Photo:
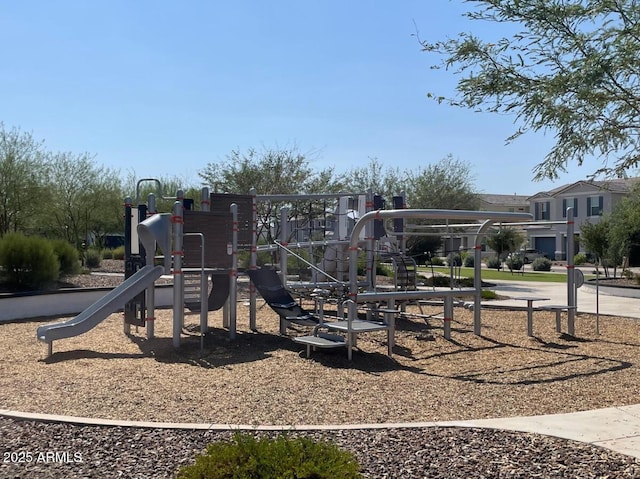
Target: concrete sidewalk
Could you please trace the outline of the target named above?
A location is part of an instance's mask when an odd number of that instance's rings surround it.
[[[537,433],[590,443],[628,455],[640,458],[640,405],[634,405],[573,413],[528,417],[518,417],[452,422],[450,425],[485,427]],[[594,287],[585,285],[577,290],[577,297],[578,312],[636,318],[640,318],[640,298],[614,296],[597,291]],[[492,289],[502,296],[514,297],[523,296],[546,297],[550,300],[536,302],[535,306],[542,307],[546,304],[567,304],[567,283],[547,283],[520,281],[492,281],[497,285]],[[486,305],[525,309],[526,304],[523,300],[507,299],[482,303]]]
[[[578,312],[607,315],[640,318],[640,298],[614,296],[600,292],[596,294],[595,288],[589,284],[577,289],[577,300]],[[540,301],[535,303],[534,307],[542,307],[546,305],[562,305],[567,304],[567,283],[548,283],[524,281],[514,281],[491,281],[497,286],[493,288],[488,288],[496,291],[499,295],[511,297],[526,296],[533,296],[551,298],[547,301]],[[526,303],[520,300],[509,299],[496,301],[482,302],[487,306],[500,306],[518,308],[525,307]]]
[[[589,443],[640,459],[640,405],[627,406],[572,413],[527,417],[519,417],[448,422],[440,424],[445,425],[467,427],[484,427],[542,434]]]

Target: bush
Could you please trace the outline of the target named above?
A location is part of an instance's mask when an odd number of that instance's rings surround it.
[[[474,255],[470,254],[464,258],[463,265],[466,267],[474,267],[475,263],[475,260]]]
[[[460,255],[461,254],[456,253],[451,256],[452,257],[447,257],[447,263],[449,266],[460,267],[462,264],[462,259]]]
[[[481,293],[481,298],[486,300],[490,300],[497,299],[498,297],[497,293],[495,291],[491,290],[482,290]]]
[[[197,457],[195,464],[182,467],[178,472],[177,479],[254,478],[258,479],[277,478],[320,479],[340,479],[363,478],[359,471],[359,466],[352,454],[341,450],[336,445],[326,442],[316,442],[307,438],[292,438],[281,436],[275,439],[264,438],[258,440],[247,434],[236,434],[233,440],[209,444],[206,454]]]
[[[582,265],[586,263],[587,261],[587,256],[583,253],[576,253],[574,257],[574,264],[577,265]]]
[[[119,260],[124,260],[125,254],[125,248],[124,246],[120,246],[111,250],[112,254],[112,259]]]
[[[552,263],[549,259],[542,257],[538,258],[536,258],[532,263],[532,269],[535,271],[551,271]]]
[[[424,286],[433,287],[451,287],[451,281],[450,276],[437,275],[435,276],[429,277],[424,280]],[[474,282],[473,278],[466,277],[462,277],[458,279],[454,279],[454,284],[458,287],[463,287],[474,288]]]
[[[434,266],[444,266],[444,262],[442,258],[439,256],[432,256],[430,260],[430,264]]]
[[[487,259],[486,264],[488,268],[493,269],[500,269],[501,267],[501,262],[499,258],[497,257],[491,257]]]
[[[634,278],[635,274],[631,270],[627,268],[622,271],[621,276],[626,279],[628,279],[630,280]]]
[[[53,240],[51,244],[59,262],[60,268],[59,272],[61,276],[77,274],[80,270],[79,253],[75,247],[65,240]]]
[[[104,249],[101,251],[102,259],[113,259],[114,251],[113,249]]]
[[[0,240],[0,264],[3,268],[6,282],[10,287],[20,290],[40,289],[57,280],[59,276],[59,262],[50,241],[39,237],[26,237],[21,234],[14,233],[6,235]]]
[[[102,258],[101,253],[99,250],[93,248],[86,251],[85,258],[85,266],[90,269],[94,269],[99,267],[101,263]]]
[[[524,259],[519,256],[509,256],[505,261],[506,264],[509,269],[513,271],[521,270],[523,268],[524,264]]]

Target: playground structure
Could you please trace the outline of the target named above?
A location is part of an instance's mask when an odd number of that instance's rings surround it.
[[[230,339],[236,338],[237,318],[237,282],[239,274],[238,257],[240,251],[248,252],[248,274],[250,278],[249,329],[257,330],[257,292],[281,317],[280,333],[284,334],[290,322],[314,326],[309,335],[294,337],[296,342],[306,345],[308,354],[312,348],[347,347],[349,360],[358,334],[373,331],[387,331],[390,356],[394,342],[395,319],[406,303],[432,298],[444,298],[444,337],[450,339],[454,298],[472,295],[474,299],[474,334],[481,334],[481,316],[480,241],[494,224],[530,220],[531,214],[451,210],[427,210],[405,209],[402,196],[393,198],[394,209],[382,210],[383,200],[371,194],[283,195],[257,195],[253,189],[248,196],[211,193],[203,187],[199,211],[194,211],[180,190],[175,197],[163,197],[160,182],[154,179],[142,179],[137,184],[135,205],[129,197],[126,202],[126,223],[125,282],[75,318],[65,322],[38,327],[37,338],[48,344],[51,356],[53,341],[82,334],[94,327],[113,312],[124,309],[124,333],[130,334],[131,325],[146,326],[147,338],[154,338],[154,283],[163,274],[173,275],[173,346],[180,347],[184,326],[185,308],[199,310],[201,345],[208,330],[208,311],[223,308],[223,327],[228,329]],[[474,264],[475,272],[474,287],[466,289],[444,288],[421,290],[415,287],[415,269],[410,258],[405,256],[406,219],[446,219],[483,221],[475,224]],[[382,290],[376,286],[375,270],[382,251],[392,258],[396,278],[393,290]],[[321,203],[320,233],[311,225],[314,221],[310,206],[307,220],[300,223],[295,215],[293,222],[289,206],[299,201]],[[149,181],[157,183],[160,199],[175,200],[171,213],[157,213],[155,193],[151,193],[146,204],[140,204],[140,184]],[[269,274],[267,283],[257,280],[258,253],[275,253],[279,258],[279,275]],[[281,292],[291,290],[310,292],[316,302],[316,311],[310,313],[300,308],[291,296],[269,297],[268,289]],[[279,220],[258,218],[259,205],[281,204]],[[288,272],[290,258],[304,264],[309,273],[306,282],[300,276],[293,280]],[[331,298],[337,304],[335,316],[328,320],[324,313],[324,304]],[[575,304],[574,275],[568,274],[568,304]],[[358,276],[358,261],[364,257],[365,267],[364,278]],[[269,244],[257,244],[269,234],[279,237]],[[573,310],[569,309],[569,330],[572,335]],[[386,227],[385,220],[393,220],[392,233]],[[326,213],[330,202],[336,203],[330,215]],[[571,213],[567,220],[568,230],[573,226]],[[363,310],[367,319],[358,319]],[[163,265],[153,266],[161,258]]]

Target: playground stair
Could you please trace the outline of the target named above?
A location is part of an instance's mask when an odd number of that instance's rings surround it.
[[[307,346],[307,357],[310,357],[311,349],[322,348],[328,348],[347,347],[355,345],[356,335],[360,333],[369,332],[382,331],[386,330],[393,334],[393,328],[391,325],[376,321],[358,320],[342,320],[338,321],[325,322],[316,326],[311,335],[294,337],[293,341]],[[328,332],[320,332],[321,327],[328,330]],[[391,356],[391,347],[388,352]],[[345,334],[334,334],[334,332]]]
[[[201,307],[201,300],[204,288],[206,288],[205,294],[208,298],[210,290],[210,287],[208,279],[208,275],[205,271],[205,284],[203,284],[202,277],[202,270],[198,268],[191,269],[183,268],[184,280],[184,302],[186,307],[193,311],[199,311]]]

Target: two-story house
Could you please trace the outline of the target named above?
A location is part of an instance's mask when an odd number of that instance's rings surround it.
[[[631,188],[640,178],[631,178],[600,181],[580,181],[545,192],[541,192],[529,198],[530,211],[534,217],[534,221],[549,222],[548,224],[528,226],[526,228],[529,246],[544,252],[551,259],[566,260],[567,244],[567,208],[573,207],[575,241],[574,246],[575,253],[581,251],[579,240],[581,225],[587,221],[593,224],[599,222],[603,214],[611,213],[617,202],[629,194]]]

